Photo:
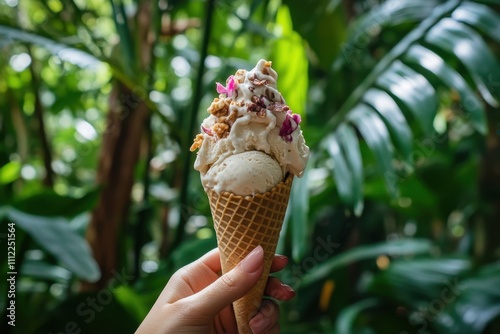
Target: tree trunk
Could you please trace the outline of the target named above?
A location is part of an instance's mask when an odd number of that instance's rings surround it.
[[[110,108],[107,119],[107,130],[104,135],[98,170],[97,181],[103,188],[99,202],[93,213],[87,233],[87,238],[93,251],[94,256],[100,267],[102,278],[96,283],[83,283],[82,290],[95,290],[103,288],[112,276],[117,265],[117,243],[121,225],[125,219],[130,201],[130,195],[134,180],[134,170],[139,157],[140,143],[145,121],[148,114],[148,109],[145,103],[128,88],[116,82],[110,96]]]
[[[132,89],[118,82],[114,86],[110,96],[106,133],[104,135],[98,170],[97,181],[103,188],[99,202],[93,213],[87,233],[87,237],[95,258],[101,270],[101,279],[95,283],[83,282],[82,287],[83,291],[103,289],[117,271],[123,272],[117,268],[118,252],[118,240],[121,228],[126,219],[130,202],[130,196],[134,180],[134,171],[140,155],[142,137],[149,114],[149,110],[143,98],[147,92],[147,87],[139,85]],[[135,20],[131,26],[135,26],[138,44],[136,49],[137,63],[140,71],[138,82],[149,81],[152,74],[151,63],[151,52],[153,44],[151,40],[152,0],[141,0],[139,5]]]

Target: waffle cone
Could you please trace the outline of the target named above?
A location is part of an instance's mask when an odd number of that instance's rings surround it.
[[[219,249],[221,257],[222,273],[227,273],[232,269],[254,249],[259,245],[263,247],[265,264],[263,273],[257,284],[243,297],[233,303],[239,334],[253,333],[248,324],[251,318],[256,314],[261,302],[278,242],[279,236],[287,206],[293,179],[293,175],[288,175],[284,182],[279,183],[269,192],[252,196],[239,196],[228,192],[218,193],[213,190],[207,190]]]

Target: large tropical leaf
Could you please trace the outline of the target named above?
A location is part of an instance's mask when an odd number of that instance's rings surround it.
[[[91,253],[91,249],[85,239],[72,230],[67,220],[61,217],[47,217],[31,215],[12,208],[7,210],[7,214],[10,220],[14,222],[29,235],[45,250],[60,261],[61,265],[72,272],[79,277],[90,282],[96,281],[100,276],[100,270]]]
[[[409,313],[409,322],[416,330],[421,331],[433,327],[440,332],[471,334],[481,334],[490,321],[500,314],[500,295],[497,288],[500,283],[500,267],[497,263],[483,267],[477,272],[471,270],[472,266],[470,259],[452,258],[432,259],[424,258],[410,261],[397,261],[390,265],[388,269],[377,274],[363,287],[366,291],[408,307],[413,311]]]
[[[360,206],[363,177],[359,177],[360,167],[356,169],[356,179],[351,168],[353,156],[358,156],[359,148],[355,139],[349,150],[343,134],[347,124],[354,127],[373,153],[380,175],[384,177],[389,192],[397,195],[398,185],[392,176],[394,159],[403,159],[410,170],[413,162],[413,140],[419,136],[431,136],[434,131],[434,119],[439,107],[437,88],[444,87],[457,91],[461,99],[461,106],[464,112],[461,116],[481,134],[485,134],[487,129],[484,109],[475,91],[479,91],[485,101],[491,105],[497,105],[500,95],[497,75],[500,71],[500,64],[483,35],[498,41],[497,31],[500,24],[500,16],[489,6],[472,2],[459,0],[420,2],[391,0],[373,9],[356,22],[345,45],[358,48],[360,52],[368,52],[371,38],[378,34],[383,35],[386,29],[396,29],[398,25],[414,25],[401,40],[385,54],[355,88],[322,129],[319,146],[330,154],[333,163],[332,172],[341,200],[350,206],[357,215],[361,214]],[[348,66],[353,54],[344,54],[336,62],[331,74],[333,78],[343,67]],[[326,100],[325,108],[331,108]]]
[[[431,252],[433,246],[428,240],[418,239],[404,239],[406,240],[391,241],[357,247],[336,256],[330,258],[309,271],[302,279],[299,286],[304,287],[329,277],[332,272],[347,265],[358,261],[375,258],[381,255],[396,256],[411,256],[421,254],[427,254]]]

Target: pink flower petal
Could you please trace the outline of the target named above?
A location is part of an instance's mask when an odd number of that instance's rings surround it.
[[[218,82],[216,82],[216,88],[218,93],[221,94],[226,94],[227,92],[226,88],[221,84]]]
[[[203,126],[201,126],[203,133],[204,131],[207,135],[212,136],[213,136],[213,132],[211,131],[212,130]]]
[[[235,79],[234,81],[234,76],[230,76],[226,81],[226,86],[224,86],[218,82],[216,82],[217,92],[220,94],[226,94],[227,97],[233,96],[232,95],[235,90],[236,92],[237,87],[237,83]]]

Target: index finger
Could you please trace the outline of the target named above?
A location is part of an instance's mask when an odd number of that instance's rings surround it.
[[[190,264],[190,266],[197,266],[201,264],[205,265],[206,266],[212,271],[216,273],[220,271],[221,271],[221,267],[220,254],[218,248],[215,248],[210,251],[197,260]]]

